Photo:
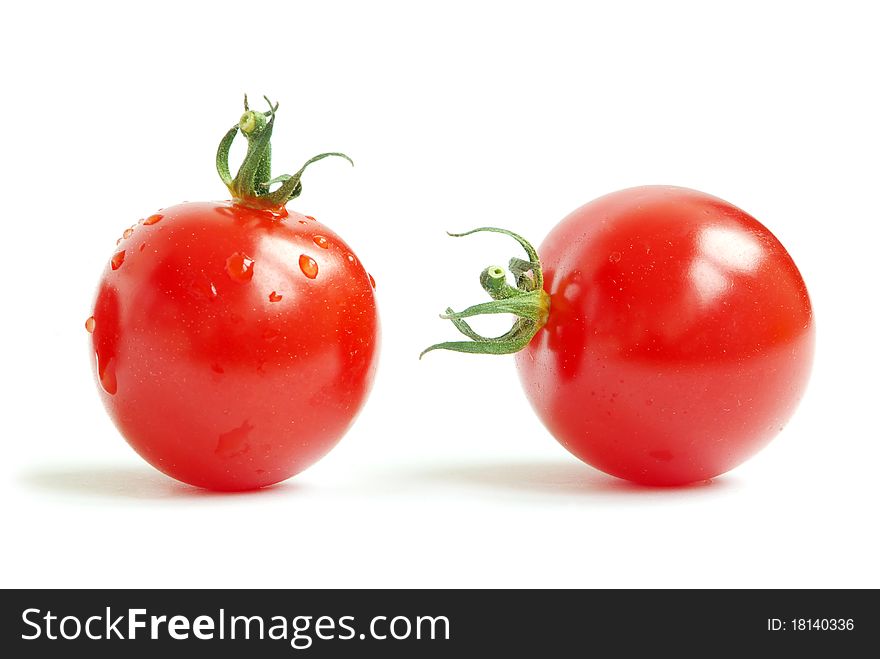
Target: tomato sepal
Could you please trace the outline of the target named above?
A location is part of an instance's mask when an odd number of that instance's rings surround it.
[[[308,159],[294,175],[283,174],[273,178],[271,174],[271,138],[279,103],[272,104],[266,96],[263,97],[269,105],[269,111],[259,112],[250,110],[246,95],[244,101],[245,110],[237,124],[227,131],[220,143],[216,155],[216,166],[218,174],[232,196],[234,203],[251,208],[278,211],[283,210],[287,202],[299,196],[302,191],[301,177],[309,165],[328,157],[340,157],[355,165],[350,157],[340,152],[325,152]],[[235,138],[240,132],[247,139],[248,149],[236,175],[232,177],[229,165],[229,152]],[[277,189],[271,191],[272,185],[281,183]]]
[[[420,354],[420,358],[429,352],[439,349],[475,354],[511,354],[522,350],[546,323],[550,309],[550,297],[543,289],[543,273],[537,252],[525,238],[508,230],[492,227],[482,227],[463,233],[448,233],[453,237],[463,237],[479,232],[494,232],[510,236],[520,244],[528,257],[528,261],[514,256],[507,267],[517,284],[513,286],[507,282],[505,270],[499,265],[488,266],[480,274],[480,284],[492,300],[471,306],[458,313],[449,307],[440,317],[451,321],[456,329],[470,340],[462,341],[441,342],[428,347]],[[463,318],[499,313],[511,314],[517,317],[511,329],[498,337],[486,337],[475,332]]]

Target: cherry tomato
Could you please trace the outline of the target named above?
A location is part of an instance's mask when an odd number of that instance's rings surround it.
[[[814,321],[807,289],[792,258],[769,230],[742,210],[713,196],[683,188],[650,185],[609,194],[574,211],[553,229],[538,250],[547,305],[546,324],[537,323],[522,339],[516,362],[523,387],[539,418],[566,449],[582,460],[610,474],[646,485],[678,485],[712,478],[737,466],[769,442],[784,426],[798,404],[808,381],[814,346]]]
[[[279,482],[309,466],[330,450],[347,430],[368,395],[376,365],[379,324],[371,278],[346,242],[319,221],[265,202],[248,205],[246,195],[233,202],[187,203],[167,208],[127,230],[106,267],[98,287],[93,316],[87,322],[95,357],[94,370],[105,407],[127,441],[144,459],[168,475],[194,485],[217,490],[252,489]]]

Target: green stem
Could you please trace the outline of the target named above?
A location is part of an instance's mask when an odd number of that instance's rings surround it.
[[[490,227],[483,227],[459,234],[448,234],[454,237],[462,237],[478,232],[492,232],[505,234],[517,240],[528,256],[528,261],[515,257],[510,260],[509,269],[517,284],[512,287],[506,280],[504,269],[499,266],[491,266],[483,270],[480,276],[481,285],[493,301],[476,304],[460,312],[455,312],[449,307],[441,317],[450,320],[457,330],[471,340],[438,343],[429,347],[421,353],[420,358],[430,351],[441,349],[476,354],[511,354],[523,349],[546,323],[550,309],[550,297],[543,289],[543,275],[539,258],[533,246],[518,234],[502,229]],[[473,315],[508,313],[518,317],[509,331],[498,337],[485,337],[475,332],[464,319]]]
[[[216,156],[216,167],[221,179],[229,190],[235,203],[254,208],[281,210],[288,201],[299,196],[302,191],[301,176],[309,165],[329,156],[341,157],[354,164],[346,154],[336,152],[322,153],[310,159],[293,175],[285,174],[272,178],[271,171],[271,140],[278,104],[273,104],[264,96],[270,110],[263,112],[250,111],[246,95],[244,104],[245,110],[238,123],[227,132],[219,144]],[[235,137],[240,133],[247,139],[248,145],[247,153],[234,179],[229,167],[229,152]],[[269,191],[274,183],[282,183],[276,191]]]

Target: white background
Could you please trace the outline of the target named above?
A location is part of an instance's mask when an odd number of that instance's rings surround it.
[[[2,586],[505,587],[880,587],[877,558],[878,438],[877,258],[880,176],[880,44],[873,2],[559,3],[545,2],[344,3],[334,2],[13,3],[4,10],[0,48],[3,65],[2,344]],[[569,456],[532,416],[510,359],[436,353],[418,362],[423,346],[456,334],[436,313],[483,300],[476,276],[485,265],[514,256],[512,243],[495,235],[453,240],[443,233],[492,223],[519,231],[538,243],[557,221],[580,204],[614,189],[649,183],[677,184],[715,193],[754,214],[787,245],[810,287],[818,322],[817,359],[808,393],[786,430],[754,460],[707,485],[665,490],[638,488],[598,473]],[[240,115],[242,92],[281,101],[274,142],[275,170],[289,172],[315,152],[344,149],[358,166],[327,160],[309,170],[293,209],[316,216],[348,239],[377,280],[384,332],[380,369],[369,404],[342,443],[320,463],[285,484],[252,494],[215,495],[179,484],[157,473],[129,449],[104,413],[91,378],[84,323],[99,274],[122,230],[156,209],[185,200],[226,198],[212,163],[217,142]]]

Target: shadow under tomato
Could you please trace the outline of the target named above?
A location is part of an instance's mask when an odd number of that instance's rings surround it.
[[[103,466],[49,467],[35,468],[21,474],[19,481],[31,490],[65,496],[116,499],[162,500],[188,498],[192,499],[226,497],[234,498],[277,495],[297,489],[299,485],[288,481],[257,490],[238,492],[215,492],[188,485],[166,476],[148,467]]]
[[[419,473],[418,477],[427,482],[438,482],[497,490],[548,495],[574,496],[635,497],[642,499],[664,499],[689,497],[728,490],[736,486],[736,481],[724,475],[716,479],[677,487],[654,487],[640,485],[610,476],[579,462],[569,461],[512,461],[499,463],[436,466]]]

